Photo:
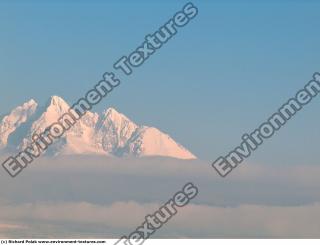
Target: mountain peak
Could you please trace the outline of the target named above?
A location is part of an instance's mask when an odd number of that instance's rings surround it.
[[[103,116],[104,115],[106,119],[110,119],[112,121],[117,122],[115,121],[119,122],[123,120],[123,119],[127,121],[132,121],[130,120],[126,117],[126,116],[119,112],[114,108],[111,107],[109,108],[103,112]]]
[[[47,101],[46,106],[47,110],[51,111],[52,110],[59,112],[64,112],[68,111],[69,107],[70,107],[66,101],[62,98],[58,96],[51,96],[49,100]]]
[[[55,96],[51,96],[49,100],[49,104],[52,105],[60,105],[67,104],[65,100],[62,98],[58,96],[54,95]]]
[[[113,114],[117,115],[118,114],[122,114],[118,112],[115,108],[111,107],[107,109],[106,109],[104,113],[106,115]]]
[[[38,105],[37,104],[37,103],[34,99],[30,99],[30,100],[24,103],[23,106],[30,107]]]
[[[38,106],[37,103],[32,99],[19,106],[14,109],[7,115],[3,117],[0,121],[0,148],[3,148],[7,143],[8,137],[21,125],[25,122],[34,114]]]

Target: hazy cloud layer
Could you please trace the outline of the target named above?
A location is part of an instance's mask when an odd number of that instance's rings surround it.
[[[197,160],[187,161],[165,158],[122,159],[86,156],[82,157],[71,156],[52,159],[39,159],[25,169],[21,175],[14,179],[9,178],[3,170],[0,174],[0,237],[65,237],[116,238],[131,231],[143,221],[145,215],[154,212],[187,182],[191,181],[199,187],[199,196],[156,235],[160,237],[279,237],[319,237],[320,223],[320,178],[320,167],[313,165],[292,165],[280,166],[245,163],[240,166],[226,179],[219,177],[208,163]]]
[[[179,214],[175,217],[157,233],[155,237],[178,238],[187,237],[200,238],[205,237],[209,238],[234,237],[307,237],[320,238],[320,204],[302,206],[288,207],[245,205],[233,208],[191,204],[187,207],[179,210]],[[26,204],[15,206],[0,206],[1,220],[21,223],[17,225],[0,225],[0,234],[4,232],[11,233],[21,231],[20,235],[16,234],[15,237],[23,237],[32,234],[42,238],[47,237],[61,237],[67,234],[73,237],[81,237],[116,238],[131,231],[144,220],[145,215],[152,213],[158,208],[160,204],[139,204],[135,202],[115,203],[109,206],[94,205],[89,203],[68,203]],[[44,224],[40,230],[40,224]]]

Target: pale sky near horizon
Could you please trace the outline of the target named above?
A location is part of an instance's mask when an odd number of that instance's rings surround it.
[[[122,84],[93,110],[101,111],[111,105],[138,123],[157,127],[170,135],[200,158],[214,161],[219,155],[225,155],[240,143],[242,134],[251,132],[262,123],[311,79],[313,73],[320,70],[319,55],[320,51],[319,14],[320,1],[199,1],[193,3],[199,8],[199,15],[179,30],[178,34],[159,50],[129,77],[121,76]],[[122,56],[134,51],[144,40],[145,35],[154,32],[184,6],[187,1],[136,1],[63,1],[16,1],[0,0],[0,28],[2,35],[0,39],[0,115],[8,112],[15,107],[32,98],[42,104],[52,95],[59,95],[71,104],[84,95],[88,89],[98,82],[105,71],[113,71],[112,64]],[[319,112],[320,98],[316,98],[301,111],[280,131],[253,155],[251,162],[271,164],[318,164],[317,157],[320,131],[318,126],[320,122]]]

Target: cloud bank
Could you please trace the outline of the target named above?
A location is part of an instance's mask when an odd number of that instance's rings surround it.
[[[163,238],[245,238],[271,237],[276,238],[320,238],[320,204],[289,207],[246,205],[235,207],[218,207],[192,204],[182,209],[155,237]],[[90,238],[98,236],[100,238],[118,238],[142,222],[146,214],[153,213],[161,204],[141,204],[134,202],[123,203],[119,202],[108,206],[96,205],[88,203],[45,203],[26,204],[15,206],[0,206],[0,216],[1,220],[11,221],[11,225],[5,224],[0,225],[0,234],[6,232],[10,234],[16,233],[15,237],[28,237],[32,234],[41,238],[52,237],[61,238],[65,233],[74,238],[80,237]],[[21,224],[13,225],[16,221]],[[80,231],[87,230],[86,234]],[[19,236],[16,231],[22,232]],[[44,224],[40,230],[40,224]]]
[[[191,181],[199,187],[199,195],[191,204],[184,208],[164,227],[154,236],[161,238],[244,238],[267,237],[291,238],[295,237],[320,238],[320,178],[320,166],[312,165],[286,165],[280,166],[245,163],[226,179],[222,179],[210,168],[210,164],[198,160],[186,161],[167,158],[157,158],[125,159],[85,156],[81,157],[70,156],[51,159],[43,158],[30,166],[22,175],[15,179],[11,179],[4,173],[0,173],[0,237],[22,238],[117,238],[131,231],[144,220],[145,215],[152,213],[186,183]]]

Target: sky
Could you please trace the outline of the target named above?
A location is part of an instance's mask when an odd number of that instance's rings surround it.
[[[320,2],[314,1],[194,1],[194,5],[198,6],[199,15],[179,30],[178,34],[159,50],[129,77],[121,76],[122,84],[107,98],[93,109],[99,112],[112,106],[139,124],[154,126],[169,134],[201,159],[211,161],[226,154],[240,143],[242,134],[252,131],[262,123],[311,79],[313,73],[320,70],[320,62],[318,58],[320,52],[319,13]],[[0,0],[0,29],[2,34],[0,40],[0,115],[5,114],[17,106],[32,98],[42,104],[52,95],[61,96],[71,104],[81,97],[100,80],[104,72],[113,71],[112,65],[122,56],[129,54],[142,44],[146,35],[154,32],[184,6],[185,1],[75,1],[68,0],[62,1],[16,1]],[[257,151],[249,161],[259,164],[317,164],[319,126],[320,118],[318,113],[319,98],[316,98],[280,131]]]

